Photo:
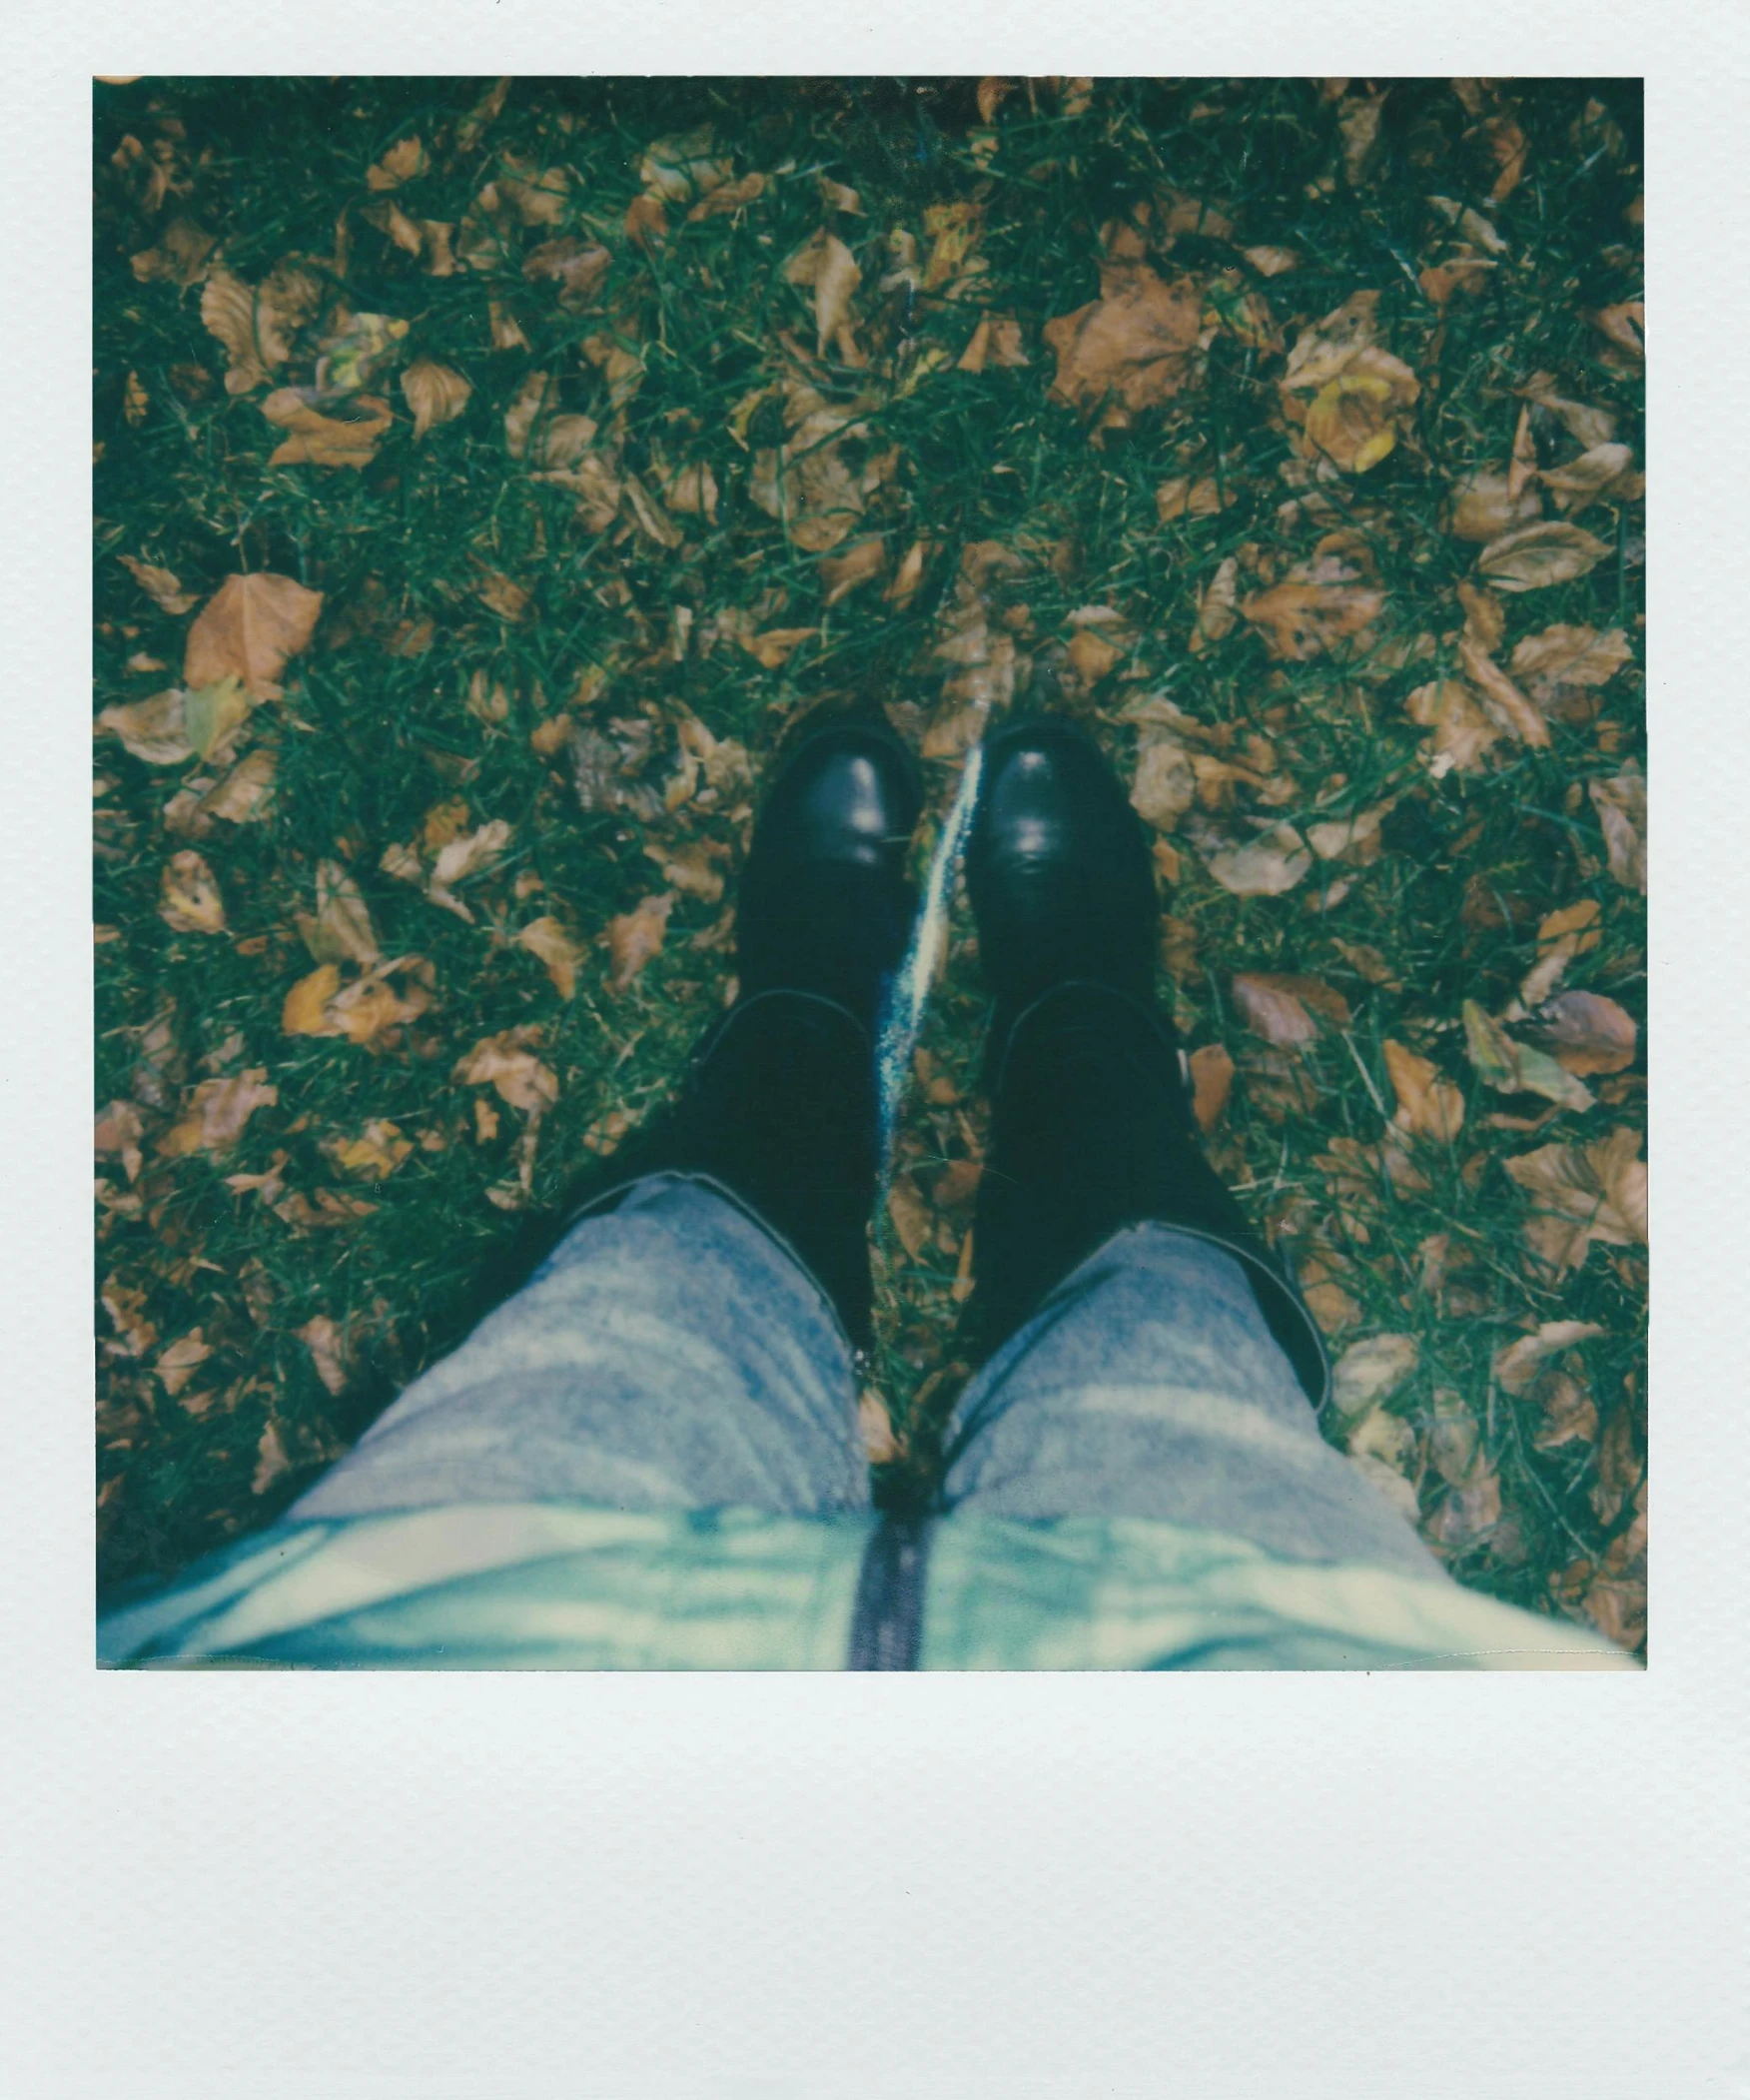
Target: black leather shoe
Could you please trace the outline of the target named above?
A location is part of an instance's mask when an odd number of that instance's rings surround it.
[[[1216,1243],[1242,1261],[1269,1325],[1314,1405],[1322,1404],[1329,1374],[1320,1336],[1293,1286],[1251,1230],[1237,1202],[1203,1156],[1177,1032],[1152,995],[1159,908],[1147,837],[1114,772],[1090,737],[1062,717],[1012,721],[987,742],[985,783],[967,857],[968,885],[978,922],[981,960],[996,998],[986,1066],[994,1127],[975,1223],[978,1308],[987,1343],[1000,1346],[1071,1270],[1125,1225],[1148,1221],[1170,1224]]]
[[[869,1345],[872,1297],[867,1232],[877,1177],[877,1107],[873,1039],[886,983],[902,957],[914,906],[904,860],[922,802],[916,767],[885,723],[861,718],[832,724],[806,740],[785,765],[761,810],[737,892],[737,1002],[696,1048],[677,1099],[620,1148],[603,1171],[572,1191],[547,1245],[577,1217],[607,1210],[636,1182],[662,1172],[706,1177],[788,1244],[829,1298],[855,1348]]]

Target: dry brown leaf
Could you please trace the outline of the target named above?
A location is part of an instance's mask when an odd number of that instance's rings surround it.
[[[1467,1059],[1487,1085],[1503,1093],[1532,1092],[1561,1106],[1583,1112],[1595,1105],[1593,1096],[1573,1075],[1542,1052],[1514,1039],[1473,1000],[1467,999],[1462,1004]]]
[[[118,557],[151,599],[160,609],[172,615],[180,615],[190,610],[197,601],[196,595],[184,591],[178,578],[172,571],[124,554]]]
[[[1189,1060],[1192,1075],[1194,1115],[1200,1129],[1206,1133],[1213,1129],[1225,1110],[1230,1097],[1235,1073],[1234,1059],[1223,1045],[1211,1043],[1192,1053]]]
[[[1528,485],[1515,494],[1510,491],[1508,478],[1491,472],[1476,472],[1453,483],[1448,499],[1447,529],[1456,537],[1472,543],[1488,543],[1539,519],[1541,504],[1536,486]]]
[[[675,898],[672,891],[645,896],[630,912],[609,918],[605,931],[612,965],[610,983],[615,990],[625,990],[661,949]]]
[[[1464,634],[1479,648],[1490,655],[1499,646],[1505,632],[1505,609],[1497,595],[1485,586],[1480,586],[1462,579],[1457,586],[1457,594],[1464,613]]]
[[[1164,525],[1185,517],[1216,517],[1225,506],[1238,502],[1239,490],[1230,483],[1224,488],[1213,478],[1174,477],[1164,482],[1156,489],[1156,506],[1159,519]]]
[[[918,1189],[914,1175],[902,1173],[895,1176],[887,1196],[887,1212],[894,1229],[908,1257],[916,1261],[930,1242],[934,1222],[931,1209]]]
[[[1322,860],[1344,859],[1353,864],[1367,864],[1378,858],[1382,847],[1381,826],[1395,805],[1395,797],[1340,819],[1326,820],[1304,827],[1306,839],[1315,856]]]
[[[1314,1011],[1341,1025],[1349,1020],[1349,1010],[1342,996],[1313,976],[1240,973],[1231,980],[1235,1007],[1255,1034],[1280,1048],[1297,1048],[1315,1039],[1318,1032]]]
[[[236,823],[259,821],[268,813],[279,760],[275,751],[264,748],[252,752],[239,761],[201,801],[200,808],[207,816]]]
[[[1295,826],[1284,822],[1265,831],[1247,844],[1213,851],[1206,856],[1206,864],[1213,877],[1235,895],[1278,895],[1294,889],[1305,877],[1312,865],[1312,855]]]
[[[1340,374],[1359,350],[1373,345],[1379,292],[1366,289],[1354,294],[1316,324],[1303,330],[1290,353],[1282,383],[1283,389],[1300,393],[1315,393]]]
[[[291,336],[318,311],[323,297],[320,282],[297,266],[281,265],[260,288],[251,288],[221,266],[212,269],[202,293],[201,316],[204,326],[223,344],[228,356],[227,391],[234,394],[251,391],[291,356]]]
[[[436,427],[458,418],[464,411],[472,391],[471,383],[452,369],[423,357],[410,365],[402,375],[401,386],[404,397],[415,418],[414,437],[418,442]]]
[[[1485,708],[1500,729],[1530,746],[1545,747],[1550,743],[1550,731],[1542,714],[1470,635],[1460,635],[1457,651],[1464,671],[1481,696]]]
[[[1188,749],[1174,737],[1159,734],[1139,746],[1135,777],[1130,799],[1140,815],[1159,831],[1171,831],[1194,805],[1197,793],[1197,778]]]
[[[1558,507],[1565,515],[1578,517],[1596,500],[1608,497],[1629,501],[1640,494],[1644,485],[1641,477],[1632,475],[1633,453],[1626,445],[1607,443],[1591,448],[1564,467],[1548,470],[1541,475],[1542,482],[1555,496]]]
[[[687,214],[688,223],[696,223],[714,216],[730,214],[756,201],[764,192],[769,178],[756,171],[734,181],[724,183],[709,192],[690,208]]]
[[[1558,1271],[1583,1263],[1593,1241],[1608,1245],[1645,1245],[1647,1237],[1647,1169],[1640,1157],[1640,1133],[1622,1126],[1584,1148],[1553,1144],[1503,1162],[1506,1172],[1530,1197],[1532,1209],[1524,1225],[1524,1237],[1535,1253]]]
[[[348,1352],[345,1334],[330,1316],[317,1316],[293,1332],[305,1343],[320,1381],[330,1394],[338,1398],[344,1393],[348,1380]]]
[[[1528,406],[1520,410],[1513,441],[1507,475],[1507,496],[1510,504],[1518,500],[1529,483],[1537,478],[1537,453]]]
[[[1431,768],[1437,774],[1452,768],[1470,773],[1482,769],[1485,754],[1501,734],[1468,687],[1455,680],[1440,680],[1417,687],[1406,696],[1404,706],[1411,719],[1433,730]]]
[[[1383,607],[1383,592],[1364,583],[1288,580],[1242,599],[1239,612],[1259,631],[1271,656],[1277,660],[1306,661],[1331,649],[1347,639],[1361,636]]]
[[[1614,881],[1643,895],[1647,894],[1646,783],[1638,768],[1631,763],[1613,778],[1588,782],[1588,792],[1597,813],[1605,841],[1609,871]]]
[[[662,473],[658,477],[663,503],[668,511],[683,516],[703,516],[709,524],[715,524],[720,491],[710,465],[701,462],[672,473]]]
[[[1144,263],[1110,262],[1102,267],[1100,299],[1046,324],[1043,335],[1057,362],[1052,397],[1093,419],[1093,435],[1129,425],[1134,415],[1161,404],[1193,382],[1202,327],[1203,292],[1193,278],[1165,281]]]
[[[1602,1336],[1606,1331],[1595,1323],[1567,1320],[1542,1323],[1536,1330],[1499,1351],[1493,1359],[1492,1373],[1501,1390],[1512,1395],[1523,1395],[1536,1382],[1548,1359],[1583,1341]]]
[[[1379,1334],[1356,1342],[1343,1352],[1332,1368],[1332,1403],[1341,1417],[1352,1420],[1360,1417],[1396,1392],[1414,1372],[1419,1361],[1419,1346],[1414,1336],[1403,1334]]]
[[[429,159],[421,140],[415,135],[396,142],[367,172],[367,185],[372,191],[381,192],[391,191],[424,175],[429,168]]]
[[[481,1040],[456,1063],[452,1077],[468,1085],[491,1085],[505,1104],[538,1117],[558,1100],[558,1077],[534,1056],[530,1045],[539,1039],[539,1029],[524,1025]]]
[[[267,1493],[294,1468],[286,1449],[278,1423],[271,1419],[264,1429],[257,1448],[257,1463],[251,1484],[252,1495],[259,1497]]]
[[[1544,373],[1536,373],[1518,391],[1522,397],[1546,409],[1559,420],[1570,437],[1583,448],[1588,450],[1614,440],[1615,416],[1606,409],[1565,399],[1557,393],[1554,377]]]
[[[514,937],[517,944],[540,959],[559,996],[568,1001],[573,997],[577,970],[583,954],[556,917],[545,915],[525,924]]]
[[[1477,569],[1500,589],[1518,591],[1546,587],[1584,575],[1610,552],[1606,544],[1579,526],[1559,522],[1525,525],[1502,533],[1487,544],[1477,558]]]
[[[1567,1071],[1581,1075],[1621,1071],[1633,1063],[1638,1036],[1636,1023],[1618,1003],[1605,996],[1577,990],[1559,994],[1539,1007],[1528,1026],[1534,1026],[1538,1040]]]
[[[482,824],[469,834],[449,837],[438,849],[427,887],[428,900],[472,924],[473,912],[453,893],[453,885],[491,865],[501,855],[510,838],[512,827],[504,819],[495,819]]]
[[[1457,1138],[1464,1119],[1464,1101],[1460,1089],[1441,1075],[1433,1064],[1396,1041],[1387,1039],[1381,1047],[1397,1104],[1394,1123],[1406,1133],[1440,1143],[1450,1143]]]
[[[143,1133],[143,1124],[138,1108],[130,1102],[112,1101],[94,1120],[93,1150],[98,1157],[120,1157],[130,1184],[137,1179],[142,1163],[140,1143]]]
[[[133,274],[139,282],[167,281],[185,288],[199,282],[208,274],[216,239],[186,217],[180,216],[172,220],[154,247],[133,255],[130,259]]]
[[[215,935],[224,931],[226,923],[224,904],[211,867],[197,851],[188,848],[175,854],[162,872],[159,914],[175,931]]]
[[[1227,556],[1199,594],[1197,618],[1190,642],[1192,653],[1199,653],[1231,632],[1238,619],[1238,590],[1239,568],[1237,557]]]
[[[233,1078],[207,1080],[196,1085],[183,1116],[159,1137],[156,1149],[164,1157],[181,1157],[200,1150],[224,1152],[236,1144],[251,1116],[261,1107],[275,1105],[279,1098],[278,1087],[266,1084],[266,1068],[252,1068]]]
[[[819,572],[825,588],[823,603],[829,608],[862,584],[879,576],[886,566],[887,552],[885,541],[877,536],[854,542],[841,554],[823,558],[819,564]]]
[[[170,1345],[159,1356],[155,1368],[167,1394],[174,1397],[180,1394],[193,1377],[196,1370],[212,1356],[213,1352],[205,1340],[203,1328],[197,1327]]]
[[[378,1181],[388,1178],[414,1152],[413,1142],[406,1138],[395,1123],[382,1119],[371,1119],[359,1136],[349,1139],[334,1137],[323,1142],[321,1148],[342,1172],[357,1178]]]
[[[375,459],[375,447],[392,426],[394,418],[387,402],[377,396],[357,395],[352,404],[368,413],[363,417],[343,419],[329,416],[308,405],[296,389],[278,389],[259,404],[264,418],[289,434],[269,457],[269,467],[309,464],[320,467],[361,471]]]
[[[1644,334],[1645,310],[1643,302],[1633,301],[1606,307],[1592,316],[1593,325],[1612,342],[1638,362],[1644,362],[1645,354]]]
[[[1528,148],[1523,130],[1511,115],[1503,113],[1489,118],[1482,127],[1498,171],[1488,197],[1490,204],[1499,204],[1515,189],[1523,178]]]
[[[93,729],[115,735],[130,753],[149,764],[164,766],[184,763],[195,754],[186,732],[183,690],[170,689],[139,702],[107,706],[96,718]]]
[[[400,964],[384,964],[378,971],[342,988],[328,1003],[327,1014],[333,1026],[321,1032],[341,1034],[360,1047],[371,1048],[395,1040],[393,1032],[425,1012],[430,1001],[423,987],[416,982],[399,991],[389,980],[389,973],[416,960],[402,957]]]
[[[727,850],[701,839],[678,849],[652,844],[644,846],[644,853],[658,865],[666,883],[681,893],[693,896],[708,904],[721,900],[725,885],[724,875],[714,863]]]
[[[861,283],[861,272],[848,246],[822,227],[785,262],[783,275],[791,285],[813,289],[818,355],[824,355],[830,343],[838,343],[842,355],[855,346],[851,331],[851,302]]]
[[[1578,1380],[1564,1373],[1547,1371],[1536,1380],[1532,1396],[1544,1418],[1532,1436],[1533,1449],[1542,1452],[1556,1450],[1576,1441],[1590,1443],[1595,1439],[1598,1427],[1597,1409],[1590,1393]]]
[[[284,688],[277,682],[286,662],[308,646],[323,605],[323,593],[309,590],[288,576],[262,572],[229,577],[196,618],[187,637],[183,670],[184,684],[192,689],[213,684],[231,675],[240,678],[253,699],[277,698]]]
[[[1511,661],[1514,674],[1529,681],[1531,698],[1548,713],[1560,709],[1567,689],[1596,687],[1608,682],[1633,654],[1624,629],[1614,628],[1601,633],[1587,624],[1557,624],[1523,638],[1515,647]]]

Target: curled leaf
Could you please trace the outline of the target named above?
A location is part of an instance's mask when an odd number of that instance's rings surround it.
[[[1477,569],[1500,589],[1519,591],[1546,587],[1584,575],[1610,552],[1607,545],[1581,527],[1569,524],[1547,523],[1527,525],[1508,530],[1489,542],[1478,557]]]

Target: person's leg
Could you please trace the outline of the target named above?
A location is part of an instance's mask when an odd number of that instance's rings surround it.
[[[903,853],[919,807],[915,768],[884,723],[852,719],[809,738],[782,770],[761,813],[738,890],[739,999],[696,1053],[676,1104],[614,1159],[616,1191],[577,1189],[557,1215],[572,1220],[528,1283],[403,1396],[350,1455],[294,1507],[294,1518],[326,1518],[467,1500],[586,1500],[624,1509],[742,1505],[793,1513],[864,1507],[869,1491],[854,1428],[853,1350],[866,1344],[871,1300],[866,1226],[874,1194],[876,1107],[872,1036],[883,985],[902,949],[909,908]]]
[[[1320,1434],[1306,1392],[1266,1323],[1242,1263],[1231,1251],[1166,1225],[1142,1222],[1122,1230],[1071,1273],[968,1386],[951,1427],[946,1492],[949,1507],[1002,1518],[1112,1517],[1148,1519],[1243,1539],[1285,1559],[1359,1563],[1430,1575],[1437,1565],[1407,1523]]]
[[[1148,848],[1121,786],[1095,746],[1069,724],[1050,718],[1012,723],[990,746],[985,797],[967,863],[984,967],[996,995],[989,1064],[994,1123],[975,1230],[979,1300],[995,1354],[962,1398],[950,1435],[946,1502],[1002,1517],[1131,1516],[1227,1533],[1299,1559],[1362,1559],[1425,1572],[1434,1565],[1407,1526],[1319,1435],[1314,1414],[1329,1381],[1321,1340],[1299,1297],[1202,1154],[1173,1024],[1154,1002],[1153,979],[1158,906]]]
[[[828,1301],[790,1252],[717,1188],[673,1175],[638,1182],[613,1211],[578,1222],[523,1290],[487,1317],[459,1348],[413,1384],[360,1442],[290,1513],[294,1519],[325,1519],[457,1502],[583,1501],[626,1510],[742,1505],[793,1514],[859,1508],[868,1503],[867,1470],[857,1445],[850,1342]]]

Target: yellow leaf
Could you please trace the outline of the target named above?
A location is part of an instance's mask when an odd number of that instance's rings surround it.
[[[338,1035],[344,1032],[331,1018],[328,1011],[329,1000],[340,990],[341,976],[337,964],[327,963],[296,983],[287,994],[282,1010],[281,1025],[283,1032],[290,1035]]]

